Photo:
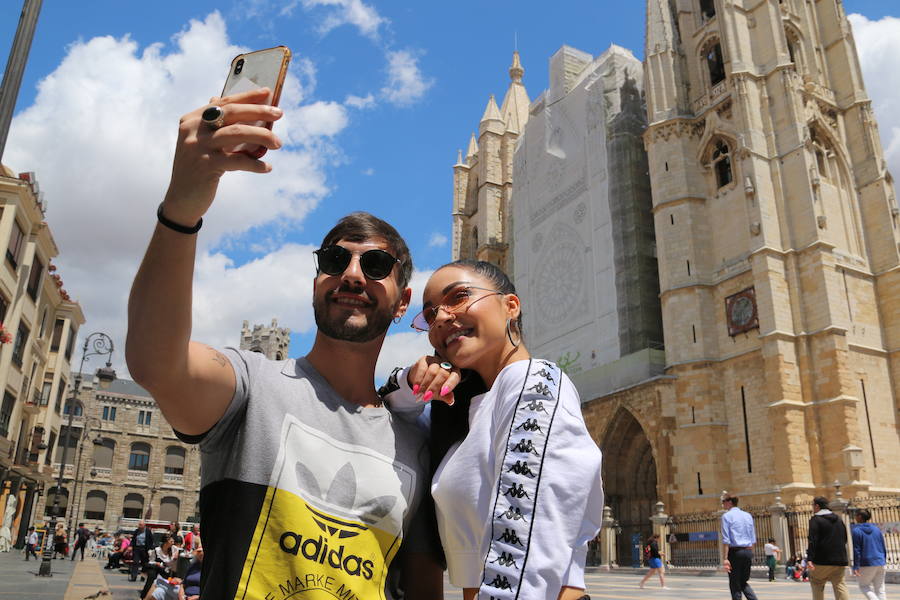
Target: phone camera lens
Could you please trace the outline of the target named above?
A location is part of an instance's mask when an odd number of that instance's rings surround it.
[[[240,59],[236,64],[234,72],[235,75],[240,74],[243,68],[244,64],[244,59]]]

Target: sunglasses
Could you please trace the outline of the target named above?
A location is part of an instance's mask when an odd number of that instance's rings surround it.
[[[343,274],[353,257],[354,253],[339,245],[332,245],[318,249],[313,252],[316,257],[316,270],[334,276]],[[381,280],[390,275],[395,264],[401,261],[384,250],[372,249],[359,254],[360,267],[367,279],[374,280]]]
[[[413,319],[411,327],[418,331],[425,332],[429,331],[437,316],[438,311],[442,309],[451,314],[457,314],[465,311],[476,301],[492,295],[504,295],[504,293],[493,289],[470,286],[456,288],[447,293],[439,303],[424,309]],[[487,291],[491,293],[479,296],[473,295],[473,290]]]

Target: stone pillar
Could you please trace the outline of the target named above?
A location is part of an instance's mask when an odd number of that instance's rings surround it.
[[[779,564],[785,564],[786,558],[790,553],[790,544],[787,519],[786,518],[786,507],[783,503],[780,495],[775,497],[775,504],[769,507],[771,519],[772,534],[775,540],[775,544],[781,549]]]
[[[618,567],[617,560],[617,549],[616,545],[617,531],[616,532],[617,523],[613,517],[611,508],[608,506],[604,506],[603,513],[602,528],[600,534],[600,548],[601,560],[600,569],[607,570]]]
[[[846,500],[840,490],[841,484],[836,480],[834,484],[836,489],[835,498],[829,504],[829,509],[840,517],[844,524],[846,529],[847,545],[847,551],[848,563],[852,566],[853,555],[852,538],[850,527],[850,514],[849,501]]]
[[[665,507],[663,501],[658,501],[655,505],[655,514],[649,519],[651,520],[653,533],[659,535],[659,548],[664,558],[664,564],[668,564],[671,557],[670,553],[669,534],[669,517],[665,512]]]

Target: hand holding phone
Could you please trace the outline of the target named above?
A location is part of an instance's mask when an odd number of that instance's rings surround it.
[[[223,97],[262,88],[268,88],[271,94],[265,103],[274,106],[278,106],[291,55],[290,51],[285,45],[238,55],[234,58],[222,92]],[[262,146],[253,146],[246,144],[239,145],[225,150],[229,152],[242,152],[254,158],[261,158],[268,150]],[[248,124],[271,129],[273,122],[257,121]]]

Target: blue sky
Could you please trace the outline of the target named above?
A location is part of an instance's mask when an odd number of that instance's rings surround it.
[[[290,122],[275,126],[292,143],[272,160],[276,170],[264,180],[255,175],[233,175],[205,221],[198,264],[195,337],[216,344],[236,343],[242,319],[266,323],[273,317],[293,330],[292,354],[304,354],[313,339],[308,280],[312,278],[310,251],[339,217],[353,210],[369,210],[394,224],[409,242],[418,271],[416,297],[429,271],[450,259],[451,166],[475,129],[491,92],[501,99],[508,83],[507,69],[516,42],[526,71],[524,81],[532,100],[547,86],[548,57],[565,43],[598,56],[613,42],[643,55],[644,3],[597,0],[545,2],[382,2],[358,0],[139,2],[45,0],[20,94],[4,162],[17,171],[36,171],[50,205],[47,217],[61,250],[57,263],[70,295],[80,300],[88,318],[84,332],[100,329],[111,333],[121,349],[124,345],[124,312],[128,287],[154,222],[153,211],[164,193],[178,117],[220,91],[230,59],[239,51],[286,44],[294,51],[293,81],[285,96]],[[859,14],[872,33],[859,41],[861,55],[887,73],[896,71],[900,52],[888,39],[900,31],[895,1],[845,0],[846,12]],[[423,339],[408,332],[408,318],[392,328],[386,362],[404,361],[427,348]],[[20,0],[11,0],[0,5],[0,59],[5,64],[21,8]],[[879,112],[897,101],[877,75],[869,90]],[[891,146],[894,125],[880,113],[885,147]],[[879,35],[887,45],[870,44]]]

